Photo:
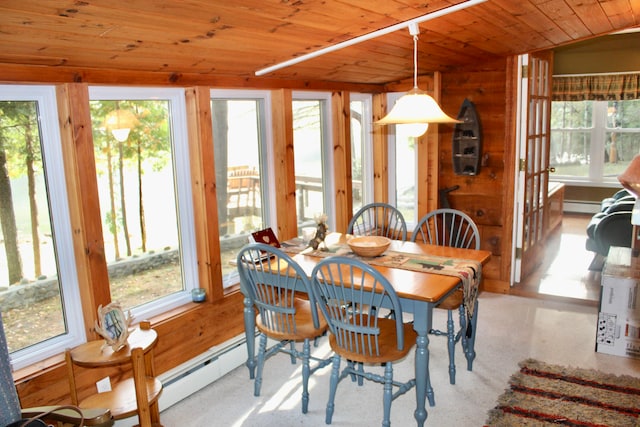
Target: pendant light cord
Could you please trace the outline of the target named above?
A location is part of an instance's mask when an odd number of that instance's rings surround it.
[[[409,33],[413,36],[414,48],[414,89],[418,88],[417,80],[418,62],[417,64],[418,58],[417,60],[418,54],[417,48],[418,42],[418,36],[420,32],[418,23],[413,22],[408,25]]]
[[[418,68],[417,55],[417,50],[418,36],[414,34],[413,38],[414,44],[414,88],[416,89],[418,88],[417,81],[417,72]]]

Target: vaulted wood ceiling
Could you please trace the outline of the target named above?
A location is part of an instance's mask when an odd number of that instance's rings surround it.
[[[433,12],[465,1],[455,0],[416,1],[411,0],[13,0],[3,0],[0,4],[0,63],[23,64],[84,69],[106,69],[210,74],[221,76],[254,77],[255,71],[298,56]],[[640,0],[489,0],[481,4],[421,23],[418,66],[419,74],[473,67],[479,62],[568,44],[640,25]],[[305,80],[380,84],[411,78],[413,71],[413,42],[407,29],[403,29],[270,73],[266,77]]]

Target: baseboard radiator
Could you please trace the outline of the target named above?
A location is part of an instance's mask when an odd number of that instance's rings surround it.
[[[247,356],[245,335],[243,334],[214,347],[194,358],[158,376],[163,385],[163,390],[159,400],[160,412],[168,408],[209,385],[246,362]],[[139,423],[136,416],[116,421],[113,427],[131,427]],[[276,343],[269,342],[269,346]],[[248,389],[247,393],[252,393],[252,391]],[[247,369],[247,379],[249,374]]]
[[[563,211],[573,213],[583,213],[594,214],[600,211],[601,207],[600,202],[575,201],[565,200],[563,204]]]

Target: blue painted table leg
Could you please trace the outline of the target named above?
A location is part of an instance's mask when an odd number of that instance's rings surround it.
[[[426,335],[420,335],[417,339],[415,362],[416,394],[416,409],[414,413],[414,416],[419,427],[423,426],[428,414],[425,406],[428,384],[429,386],[428,369],[428,339]]]
[[[417,303],[414,309],[414,321],[413,326],[418,335],[416,341],[415,366],[416,392],[416,408],[414,414],[418,427],[423,427],[428,415],[425,404],[428,395],[430,394],[430,405],[433,398],[433,392],[431,388],[428,368],[429,360],[429,356],[428,345],[429,341],[428,336],[429,320],[431,316],[432,308],[426,304],[423,306]]]
[[[247,352],[248,355],[246,365],[249,370],[250,379],[254,379],[256,363],[255,358],[255,315],[251,301],[248,297],[244,297],[244,317],[245,333]]]
[[[473,316],[471,320],[472,332],[471,337],[467,340],[467,344],[465,350],[465,356],[467,360],[467,370],[472,371],[473,362],[476,356],[475,347],[475,340],[477,331],[478,309],[479,303],[480,302],[476,301],[474,308]]]

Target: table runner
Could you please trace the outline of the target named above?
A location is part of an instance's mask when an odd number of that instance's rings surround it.
[[[347,244],[332,244],[325,250],[314,250],[294,240],[283,243],[281,249],[291,254],[295,254],[303,252],[307,255],[325,258],[334,255],[341,255],[359,259],[368,264],[389,267],[458,277],[463,285],[463,298],[467,316],[467,335],[470,331],[470,320],[473,315],[478,294],[482,271],[482,264],[477,261],[452,258],[430,255],[422,255],[399,252],[389,250],[377,257],[361,257],[352,252]]]

